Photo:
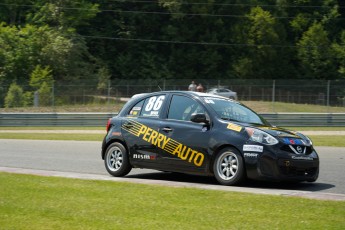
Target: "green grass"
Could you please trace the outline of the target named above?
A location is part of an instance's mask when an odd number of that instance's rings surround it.
[[[257,101],[240,101],[255,111],[259,113],[285,112],[300,112],[307,113],[305,112],[318,113],[345,113],[345,107],[340,107],[328,106],[330,107],[319,105],[303,104],[289,103],[279,102],[271,103],[273,102]]]
[[[302,131],[345,131],[345,126],[341,127],[283,127],[289,130]]]
[[[309,136],[313,142],[313,145],[316,146],[323,146],[340,147],[345,147],[345,142],[344,140],[345,136],[331,136],[309,135]]]
[[[240,102],[248,106],[255,111],[259,113],[285,112],[302,112],[325,113],[345,113],[345,107],[339,107],[318,105],[277,102],[273,103],[268,101],[242,101]],[[0,113],[3,112],[118,112],[124,104],[125,102],[116,101],[109,105],[100,103],[99,104],[95,103],[83,105],[70,105],[50,107],[32,107],[10,108],[0,108]]]
[[[90,181],[0,173],[0,217],[0,223],[1,229],[184,229],[314,229],[345,229],[345,202],[335,201],[324,201],[299,198],[230,192],[185,188],[180,188],[101,181]]]

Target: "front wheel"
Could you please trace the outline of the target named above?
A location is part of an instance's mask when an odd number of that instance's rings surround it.
[[[113,143],[107,148],[104,159],[105,166],[109,174],[110,174],[117,177],[125,176],[126,175],[131,171],[132,167],[129,162],[129,157],[126,148],[120,143]]]
[[[236,149],[232,148],[225,148],[218,154],[214,162],[213,167],[214,175],[217,180],[220,184],[227,185],[234,185],[239,183],[243,181],[245,177],[245,173],[243,160],[241,155],[240,154]]]

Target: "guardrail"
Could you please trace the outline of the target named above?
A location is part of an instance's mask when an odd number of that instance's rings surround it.
[[[118,113],[0,113],[0,126],[4,127],[15,126],[87,126],[105,126],[107,122],[108,118],[115,116]],[[286,127],[293,126],[345,126],[345,113],[266,113],[261,115],[273,125]]]
[[[114,116],[118,113],[0,113],[0,126],[35,126],[105,126],[109,118]]]
[[[261,114],[264,118],[272,124],[278,126],[288,127],[291,126],[308,126],[313,127],[332,126],[334,127],[345,126],[345,113],[268,113],[266,114]]]

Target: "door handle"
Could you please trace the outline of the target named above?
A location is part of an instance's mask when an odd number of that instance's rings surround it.
[[[174,130],[168,127],[166,127],[162,129],[164,132],[172,132]]]
[[[123,125],[124,127],[129,129],[133,127],[133,124],[131,123],[127,123]]]

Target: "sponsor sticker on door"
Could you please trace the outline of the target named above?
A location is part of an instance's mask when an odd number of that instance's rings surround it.
[[[263,146],[257,145],[243,145],[243,151],[246,152],[263,152]]]

